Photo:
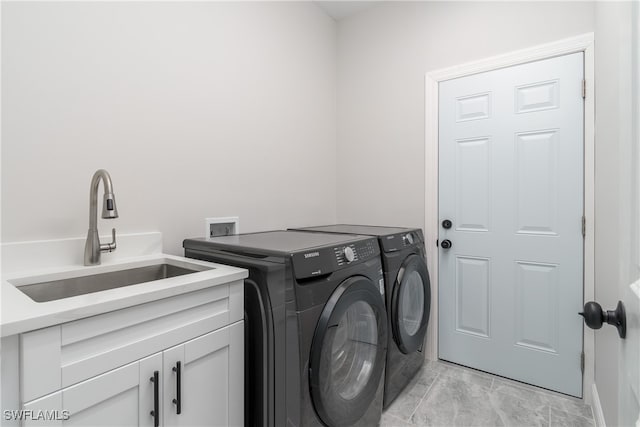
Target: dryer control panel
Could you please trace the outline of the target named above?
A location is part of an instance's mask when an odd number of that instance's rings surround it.
[[[346,244],[330,247],[316,249],[298,253],[292,254],[292,261],[296,278],[301,279],[326,275],[338,269],[347,267],[379,256],[380,251],[377,239],[373,238],[369,238],[358,241],[350,242]]]
[[[380,237],[382,248],[385,252],[394,252],[411,246],[423,244],[424,240],[421,230],[417,229],[400,233],[388,235]]]

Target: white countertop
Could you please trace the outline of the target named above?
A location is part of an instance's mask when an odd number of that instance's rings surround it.
[[[76,265],[35,271],[15,273],[2,278],[1,289],[0,336],[4,337],[128,307],[246,278],[248,274],[247,270],[234,267],[159,253],[136,257],[122,258],[95,266],[80,266]],[[46,302],[36,302],[16,288],[15,284],[34,283],[102,273],[130,268],[141,267],[158,263],[160,261],[179,266],[197,265],[212,268],[203,271],[175,277],[92,293]]]

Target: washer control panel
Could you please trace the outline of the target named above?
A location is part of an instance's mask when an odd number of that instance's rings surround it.
[[[357,242],[342,246],[337,246],[333,248],[336,260],[339,267],[346,265],[362,260],[366,260],[375,256],[380,252],[375,241],[371,239],[361,242]]]
[[[378,257],[380,252],[378,241],[375,237],[370,237],[365,239],[349,241],[342,245],[322,247],[299,252],[292,254],[292,261],[295,274],[297,279],[304,279],[326,275],[338,269],[343,268]]]

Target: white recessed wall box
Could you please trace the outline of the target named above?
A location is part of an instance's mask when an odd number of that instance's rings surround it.
[[[218,217],[216,218],[205,218],[205,238],[209,238],[211,237],[238,234],[240,233],[239,224],[239,217]]]

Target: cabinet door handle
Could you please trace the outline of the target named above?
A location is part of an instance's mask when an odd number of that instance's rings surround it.
[[[154,417],[154,427],[159,427],[159,371],[155,370],[153,376],[149,380],[154,383],[154,409],[149,414]]]
[[[181,414],[181,362],[177,360],[176,366],[171,369],[176,373],[176,398],[174,398],[172,402],[176,405],[176,414]]]

